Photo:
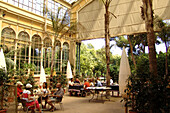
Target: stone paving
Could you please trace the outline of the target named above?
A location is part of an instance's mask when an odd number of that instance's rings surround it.
[[[109,101],[105,101],[104,103],[100,101],[95,101],[89,102],[90,96],[82,97],[71,96],[65,95],[63,99],[63,102],[64,110],[61,110],[59,104],[56,104],[56,108],[57,108],[53,113],[124,113],[125,111],[125,106],[124,108],[123,103],[120,102],[121,98],[119,97],[111,97],[111,100]],[[42,113],[51,113],[50,111],[45,111]],[[18,113],[22,113],[21,111]]]

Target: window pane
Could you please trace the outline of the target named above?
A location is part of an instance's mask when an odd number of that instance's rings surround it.
[[[34,35],[32,38],[31,54],[31,63],[35,65],[36,67],[36,71],[33,73],[37,74],[40,74],[40,68],[41,54],[41,39],[39,35]]]

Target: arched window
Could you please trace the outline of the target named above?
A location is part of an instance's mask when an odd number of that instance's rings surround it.
[[[63,45],[62,54],[62,69],[63,73],[65,73],[66,75],[67,63],[69,59],[69,45],[66,41]]]
[[[48,68],[51,69],[51,61],[52,47],[52,42],[50,38],[46,38],[44,39],[43,50],[43,66],[44,68]],[[46,74],[48,74],[47,72]]]
[[[28,64],[29,58],[29,44],[30,38],[27,32],[23,31],[22,31],[18,34],[18,38],[17,53],[17,69],[22,69],[24,65],[24,64]]]
[[[31,63],[35,65],[36,66],[36,70],[35,70],[34,74],[40,74],[41,59],[41,37],[38,35],[34,35],[32,38],[31,53]]]
[[[55,63],[54,61],[55,65],[54,64],[55,68],[56,72],[60,72],[61,56],[61,42],[57,40],[55,44],[55,59],[54,57]]]
[[[8,56],[6,56],[12,60],[14,60],[14,56],[15,52],[14,53],[15,47],[15,40],[16,36],[15,31],[11,28],[7,27],[3,29],[1,35],[1,45],[3,46],[4,52],[4,53],[8,53]]]

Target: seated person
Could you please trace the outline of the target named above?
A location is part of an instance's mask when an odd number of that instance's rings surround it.
[[[75,81],[74,80],[74,85],[80,85],[81,83],[77,77]]]
[[[68,81],[69,86],[73,86],[74,85],[73,78],[71,78],[69,82]]]
[[[94,87],[94,84],[92,79],[89,79],[89,81],[90,87]]]
[[[110,78],[110,85],[113,85],[113,80],[114,79]]]
[[[84,79],[84,87],[83,87],[86,91],[87,89],[85,88],[90,87],[90,85],[88,81],[86,80],[88,79]]]
[[[72,77],[68,83],[69,86],[67,87],[71,88],[71,86],[74,86],[74,82]],[[70,95],[73,95],[73,93],[74,92],[70,91]]]
[[[62,100],[63,94],[64,96],[64,91],[62,87],[61,88],[61,83],[57,83],[56,86],[56,87],[58,90],[52,94],[54,95],[50,96],[52,97],[48,99],[50,100],[47,101],[50,106],[51,106],[50,111],[54,111],[54,107],[55,108],[53,104],[52,103],[53,101],[57,102],[61,102]]]
[[[100,80],[98,78],[97,80],[95,80],[97,88],[98,87],[102,87],[102,84]]]
[[[28,107],[29,106],[36,105],[36,107],[39,111],[41,113],[40,107],[38,101],[32,98],[31,97],[31,91],[30,91],[32,87],[32,85],[28,83],[27,85],[26,83],[26,88],[23,92],[22,97],[22,99],[27,101],[26,106]],[[34,112],[33,108],[32,111],[33,112]]]
[[[41,90],[42,98],[41,95],[38,99],[39,103],[41,102],[41,98],[43,100],[45,100],[45,106],[44,104],[43,108],[46,108],[47,101],[49,92],[50,92],[47,88],[47,82],[44,82],[43,84],[43,88]]]
[[[16,84],[17,88],[17,101],[20,102],[21,102],[21,96],[23,92],[22,89],[22,84],[23,86],[22,82],[18,81]]]

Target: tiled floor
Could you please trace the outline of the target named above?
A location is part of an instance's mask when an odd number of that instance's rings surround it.
[[[105,101],[104,103],[101,101],[95,101],[89,102],[90,96],[84,97],[78,97],[65,95],[63,99],[63,102],[64,110],[61,110],[59,104],[56,104],[56,108],[58,108],[53,112],[56,113],[124,113],[125,111],[125,107],[124,109],[123,103],[120,102],[121,98],[119,97],[111,97],[111,100],[109,101]],[[44,113],[52,113],[49,111],[44,111]],[[22,113],[21,111],[20,113]]]

